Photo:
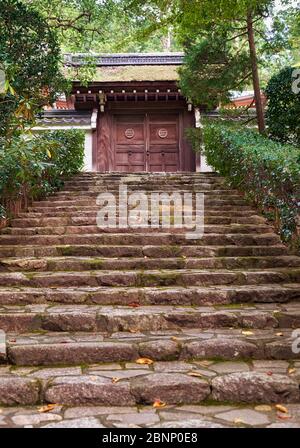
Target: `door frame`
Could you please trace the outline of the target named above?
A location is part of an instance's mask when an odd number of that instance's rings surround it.
[[[187,105],[185,101],[180,100],[178,101],[147,102],[131,102],[127,101],[121,102],[108,102],[105,107],[105,112],[99,112],[98,116],[97,131],[94,142],[93,149],[93,167],[94,171],[103,172],[114,172],[115,160],[115,141],[114,143],[115,130],[113,130],[113,115],[131,114],[129,115],[150,113],[169,114],[178,114],[178,147],[178,171],[194,172],[196,169],[195,154],[191,147],[190,143],[184,138],[184,129],[188,127],[195,127],[195,122],[194,113],[187,110]]]

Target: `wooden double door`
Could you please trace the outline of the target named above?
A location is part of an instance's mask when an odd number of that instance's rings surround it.
[[[114,161],[114,171],[129,172],[175,172],[180,170],[180,113],[168,113],[150,112],[148,113],[124,114],[114,114],[112,119],[113,139]]]

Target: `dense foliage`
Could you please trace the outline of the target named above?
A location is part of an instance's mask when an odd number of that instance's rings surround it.
[[[0,139],[0,217],[6,216],[5,206],[8,202],[19,200],[22,196],[31,199],[35,199],[52,192],[63,185],[63,180],[75,174],[81,169],[83,164],[84,144],[84,132],[76,130],[62,131],[44,132],[39,136],[33,136],[25,139],[14,135],[9,143],[5,142],[4,138]]]
[[[185,63],[180,72],[181,77],[180,81],[180,85],[183,91],[195,105],[207,105],[211,108],[215,108],[220,102],[224,103],[229,101],[230,96],[229,91],[235,89],[240,89],[247,84],[251,72],[249,56],[246,50],[241,50],[240,52],[232,51],[232,43],[227,41],[228,34],[220,32],[218,33],[211,33],[210,37],[202,38],[189,46],[185,58]]]
[[[266,93],[268,98],[267,123],[270,137],[281,142],[293,143],[300,146],[300,70],[296,70],[292,67],[286,67],[277,74],[272,77],[267,86]]]
[[[296,229],[296,222],[300,201],[300,150],[290,145],[284,145],[268,139],[249,129],[239,130],[217,123],[204,125],[203,138],[208,163],[216,169],[221,175],[226,177],[232,186],[244,191],[269,217],[274,219],[283,240],[287,241],[291,239]],[[201,138],[194,135],[194,143]]]
[[[2,0],[0,11],[0,69],[5,72],[6,82],[4,94],[0,94],[0,135],[11,135],[19,130],[32,119],[42,106],[51,103],[56,95],[65,85],[59,71],[60,51],[55,32],[51,29],[43,18],[38,12],[16,0]]]
[[[147,11],[146,16],[136,14],[130,5],[130,0],[22,0],[23,3],[28,4],[42,14],[51,28],[56,31],[63,52],[103,52],[107,53],[116,52],[139,52],[173,50],[177,48],[174,38],[169,39],[169,25],[163,29],[155,30],[145,39],[140,38],[147,27],[151,25],[152,19],[157,11]]]

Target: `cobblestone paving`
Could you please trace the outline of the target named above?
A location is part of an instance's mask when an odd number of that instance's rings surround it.
[[[0,428],[12,428],[16,427],[35,428],[151,428],[203,428],[208,427],[224,428],[229,427],[300,428],[300,404],[286,404],[287,413],[279,412],[274,405],[241,406],[243,405],[201,405],[166,406],[160,409],[155,409],[150,406],[104,407],[100,406],[76,407],[57,406],[48,412],[41,412],[41,406],[10,408],[0,408]]]
[[[172,427],[173,423],[178,427],[225,426],[291,426],[300,425],[299,385],[300,381],[300,361],[230,361],[224,362],[207,360],[189,362],[185,361],[174,361],[158,362],[148,365],[140,364],[136,362],[124,363],[97,364],[85,366],[51,367],[52,368],[4,366],[0,367],[0,393],[9,405],[24,403],[35,404],[35,407],[2,407],[0,413],[0,425],[9,427],[16,426],[43,426],[58,427],[62,426],[113,427]],[[162,403],[162,407],[157,409],[152,406],[158,400]],[[88,407],[89,401],[100,405]],[[235,395],[237,391],[244,391],[244,395]],[[233,394],[227,399],[224,391]],[[249,398],[252,404],[242,403]],[[50,403],[54,404],[54,408],[48,407]],[[37,383],[41,388],[36,391]],[[57,404],[63,402],[65,406]],[[254,394],[252,399],[251,388]]]

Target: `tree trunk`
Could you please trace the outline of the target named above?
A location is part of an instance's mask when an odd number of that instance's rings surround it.
[[[263,134],[266,132],[263,106],[261,96],[259,75],[258,72],[257,61],[256,48],[254,36],[253,23],[253,17],[251,12],[249,12],[247,18],[247,28],[249,47],[251,64],[254,93],[256,108],[258,127],[260,133]]]
[[[171,50],[171,31],[169,27],[166,36],[163,36],[162,41],[163,51],[166,52],[170,52]]]

